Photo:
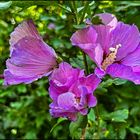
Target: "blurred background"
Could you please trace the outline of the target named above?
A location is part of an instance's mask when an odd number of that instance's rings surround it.
[[[105,12],[112,13],[120,20],[129,24],[136,24],[140,29],[140,1],[10,1],[4,3],[0,2],[0,73],[1,75],[6,67],[5,62],[9,55],[9,42],[10,34],[18,24],[27,19],[33,19],[39,32],[42,36],[45,42],[55,49],[56,53],[66,61],[70,63],[73,67],[79,67],[84,70],[83,56],[81,50],[71,45],[70,38],[73,32],[85,26],[84,20],[87,18],[92,18],[95,14]],[[12,139],[20,138],[25,139],[34,139],[38,138],[43,139],[64,139],[73,137],[74,138],[79,138],[82,132],[81,128],[75,126],[71,126],[69,120],[60,118],[58,119],[51,117],[49,113],[49,104],[51,103],[51,99],[49,98],[48,89],[49,86],[47,77],[45,77],[29,85],[22,84],[8,87],[2,86],[4,80],[0,79],[0,140],[5,138]],[[98,104],[96,108],[91,109],[88,115],[88,123],[86,127],[85,138],[93,139],[132,139],[140,139],[140,86],[139,86],[127,81],[119,79],[111,79],[107,76],[95,93],[98,100]],[[91,74],[95,66],[95,65],[87,56],[87,60]]]

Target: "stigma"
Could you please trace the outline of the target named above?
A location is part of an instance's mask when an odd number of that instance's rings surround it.
[[[118,49],[123,45],[119,44],[114,47],[115,48],[111,47],[109,49],[110,53],[109,54],[104,60],[101,67],[103,70],[106,70],[107,67],[113,63],[114,63],[115,59],[116,61],[116,57],[118,50]]]

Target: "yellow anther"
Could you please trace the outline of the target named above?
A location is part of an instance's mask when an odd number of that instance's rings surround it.
[[[80,98],[77,97],[76,100],[77,103],[80,103]]]
[[[118,50],[121,46],[121,44],[119,44],[115,46],[117,47],[113,48],[114,47],[109,48],[110,52],[109,54],[105,59],[102,64],[101,68],[104,70],[106,70],[107,67],[115,61],[117,52],[118,52]]]

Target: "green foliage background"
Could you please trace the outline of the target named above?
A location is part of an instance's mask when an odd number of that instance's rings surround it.
[[[107,139],[140,139],[140,86],[139,86],[127,81],[119,79],[112,79],[108,76],[103,79],[103,81],[99,87],[95,92],[95,94],[98,100],[98,105],[89,112],[87,120],[79,117],[79,121],[71,123],[69,120],[61,118],[57,119],[50,116],[49,111],[49,105],[51,101],[48,92],[48,79],[45,77],[29,85],[22,84],[8,87],[2,87],[3,80],[0,80],[0,139],[8,138],[9,139],[19,138],[26,139],[34,139],[38,138],[47,139],[53,139],[57,138],[61,139],[72,138]],[[19,23],[23,20],[32,18],[45,41],[47,43],[55,49],[58,55],[75,67],[85,68],[81,50],[72,46],[70,42],[70,38],[73,32],[80,28],[84,27],[84,19],[93,17],[96,13],[108,12],[116,15],[119,20],[129,24],[135,24],[140,28],[140,1],[72,1],[13,1],[12,2],[0,3],[0,73],[2,74],[5,67],[5,62],[9,55],[9,35]],[[90,73],[92,73],[95,65],[87,56],[87,60]],[[53,29],[48,29],[49,23],[53,23],[56,27]]]

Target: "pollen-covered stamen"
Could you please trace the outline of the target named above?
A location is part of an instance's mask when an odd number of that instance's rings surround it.
[[[118,49],[123,45],[119,44],[118,45],[117,44],[115,48],[110,47],[112,48],[109,48],[110,52],[110,53],[105,59],[102,64],[101,68],[104,70],[106,70],[107,67],[115,61],[117,52],[118,52]]]
[[[77,97],[76,99],[76,103],[78,103],[79,105],[80,101],[80,98]]]

